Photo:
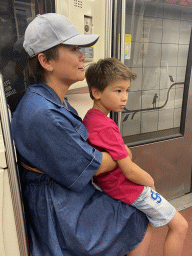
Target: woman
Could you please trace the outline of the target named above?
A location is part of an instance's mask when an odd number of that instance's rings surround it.
[[[130,255],[146,255],[151,235],[151,226],[147,230],[148,223],[144,215],[137,210],[131,207],[111,198],[95,188],[91,181],[93,176],[113,169],[117,165],[108,154],[99,152],[87,144],[88,133],[82,124],[81,119],[76,112],[65,99],[66,92],[73,83],[84,80],[84,55],[79,51],[79,47],[92,46],[98,39],[98,35],[80,35],[70,21],[62,15],[52,13],[38,16],[31,22],[25,32],[24,47],[30,58],[26,72],[26,76],[30,84],[28,89],[14,112],[11,126],[20,162],[21,179],[31,252],[33,256],[51,256],[94,255],[105,256]]]

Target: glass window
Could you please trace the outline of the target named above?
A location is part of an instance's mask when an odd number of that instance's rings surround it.
[[[41,14],[49,12],[55,12],[55,0],[51,0],[47,1],[43,0],[0,0],[0,35],[1,33],[0,42],[0,71],[3,76],[5,92],[8,104],[9,104],[12,111],[14,110],[20,98],[20,94],[25,91],[26,86],[23,75],[23,71],[26,65],[27,61],[27,55],[23,49],[23,45],[24,33],[27,26],[35,17],[37,14]]]
[[[192,12],[192,2],[183,0],[179,1],[170,0],[164,1],[138,1],[126,0],[126,7],[125,46],[125,58],[124,62],[131,70],[137,74],[137,79],[131,82],[129,97],[126,107],[122,112],[121,125],[121,130],[125,143],[134,144],[141,144],[151,140],[157,140],[174,136],[182,136],[181,122],[183,98],[188,92],[187,88],[184,89],[184,85],[187,61],[191,30]]]

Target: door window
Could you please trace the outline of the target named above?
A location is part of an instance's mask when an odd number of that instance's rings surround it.
[[[129,94],[129,98],[125,109],[123,110],[121,118],[121,130],[125,143],[133,144],[141,144],[146,142],[178,136],[182,136],[181,123],[181,116],[185,116],[183,104],[183,97],[187,97],[188,92],[187,85],[184,91],[184,83],[185,79],[192,20],[192,1],[187,1],[183,0],[179,1],[170,0],[164,1],[138,1],[126,0],[126,7],[125,42],[125,57],[124,62],[131,70],[137,74],[137,79],[131,82],[131,86]]]

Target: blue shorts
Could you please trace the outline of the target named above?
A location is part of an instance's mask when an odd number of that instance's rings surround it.
[[[144,189],[140,196],[134,201],[131,205],[135,207],[144,213],[148,219],[152,226],[159,227],[165,225],[170,222],[173,218],[175,216],[176,210],[167,200],[158,193],[155,191],[150,187],[144,187]]]

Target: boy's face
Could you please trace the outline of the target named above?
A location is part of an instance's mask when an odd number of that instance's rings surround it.
[[[103,92],[97,91],[96,96],[94,94],[94,98],[97,99],[96,104],[99,109],[105,114],[108,115],[110,111],[119,112],[121,112],[125,106],[127,102],[128,98],[128,92],[130,85],[130,80],[126,80],[121,79],[117,80],[116,80],[110,83],[108,87],[107,86]]]

